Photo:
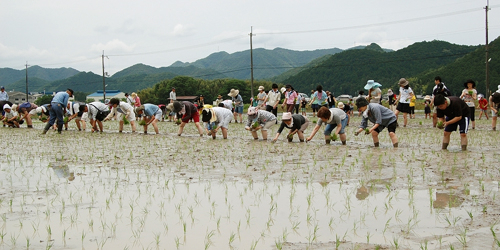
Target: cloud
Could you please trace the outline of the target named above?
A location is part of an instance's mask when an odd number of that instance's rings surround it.
[[[113,39],[115,40],[110,41],[105,44],[100,43],[98,44],[94,44],[92,45],[90,50],[93,52],[102,52],[103,49],[107,53],[132,52],[135,47],[135,45],[128,45],[124,42],[117,39]]]
[[[189,36],[194,34],[195,30],[191,27],[187,25],[177,24],[171,33],[174,37],[184,37]]]
[[[22,60],[20,61],[33,60],[38,61],[42,60],[46,60],[54,56],[47,50],[41,49],[31,46],[25,49],[19,49],[15,47],[10,47],[0,43],[0,58],[2,62],[15,61]]]

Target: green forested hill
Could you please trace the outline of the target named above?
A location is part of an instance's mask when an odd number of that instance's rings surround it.
[[[315,89],[318,84],[322,84],[324,88],[333,91],[336,95],[343,94],[349,94],[353,95],[363,88],[367,80],[372,79],[379,82],[385,87],[395,87],[398,80],[402,77],[408,78],[416,75],[420,73],[442,67],[475,50],[478,46],[469,46],[457,45],[442,41],[433,41],[429,42],[419,42],[397,51],[391,52],[382,52],[382,50],[375,49],[373,45],[361,50],[347,50],[332,56],[322,63],[310,69],[305,70],[296,75],[285,80],[284,83],[291,84],[297,89],[302,92],[308,92],[312,89]],[[413,86],[417,93],[420,91],[419,86]]]
[[[80,72],[71,68],[59,68],[55,69],[43,68],[39,66],[32,66],[28,68],[28,81],[30,82],[32,78],[37,79],[43,80],[49,82],[67,78],[75,75]],[[9,89],[19,89],[19,82],[26,82],[26,69],[18,70],[7,68],[0,68],[0,85],[4,86]]]
[[[485,94],[486,87],[485,84],[486,80],[485,73],[485,49],[483,45],[471,53],[443,67],[433,69],[429,71],[416,75],[415,80],[419,84],[425,86],[424,93],[431,93],[433,85],[433,80],[435,76],[440,76],[445,84],[455,95],[459,95],[464,88],[463,84],[467,79],[471,79],[475,81],[478,92]],[[489,72],[490,77],[489,84],[489,89],[492,91],[496,91],[497,87],[500,83],[500,55],[500,38],[498,38],[489,44],[489,58],[493,59],[489,63]]]
[[[308,51],[295,51],[281,48],[277,48],[272,50],[262,49],[253,49],[254,79],[269,79],[279,75],[293,68],[300,67],[310,62],[314,59],[327,55],[341,52],[342,50],[337,48]],[[250,66],[250,50],[238,52],[230,54],[226,52],[222,52],[214,53],[207,57],[196,61],[192,63],[183,63],[177,62],[173,65],[180,66],[185,66],[190,65],[202,68],[209,68],[220,72],[230,78],[241,79],[251,79]]]

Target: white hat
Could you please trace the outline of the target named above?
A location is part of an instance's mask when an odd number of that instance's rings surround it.
[[[10,105],[6,104],[3,106],[3,110],[7,109],[11,109]]]
[[[338,106],[339,109],[343,109],[345,107],[343,102],[338,102],[337,106]]]
[[[239,90],[233,89],[231,89],[229,94],[228,95],[228,96],[235,97],[239,94]]]
[[[264,90],[265,89],[264,86],[259,86],[258,90],[261,91],[259,90]]]
[[[281,93],[283,93],[287,90],[285,89],[287,88],[283,87],[280,89]]]
[[[292,118],[292,114],[290,112],[287,112],[283,113],[282,120],[284,121],[293,119]]]
[[[251,116],[256,114],[258,111],[256,107],[250,107],[249,109],[248,107],[247,115]]]

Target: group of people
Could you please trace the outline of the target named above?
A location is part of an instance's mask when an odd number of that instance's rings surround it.
[[[7,100],[0,100],[3,111],[2,121],[4,126],[19,127],[25,120],[28,128],[32,128],[32,116],[46,117],[46,125],[43,131],[44,135],[53,126],[60,134],[64,126],[74,119],[79,130],[85,129],[85,117],[89,119],[93,132],[103,131],[103,122],[113,119],[119,120],[119,132],[122,132],[124,124],[131,124],[132,132],[136,132],[136,120],[143,126],[146,135],[149,124],[153,126],[155,133],[159,133],[157,122],[162,120],[168,111],[169,118],[179,117],[180,122],[177,134],[181,136],[186,124],[193,120],[200,136],[207,134],[215,138],[220,129],[225,140],[228,136],[229,124],[233,121],[243,123],[243,99],[237,89],[231,89],[228,95],[231,99],[223,100],[220,94],[214,106],[205,104],[201,97],[196,103],[176,100],[175,89],[170,93],[170,105],[141,104],[137,94],[126,95],[126,102],[113,97],[107,104],[99,102],[83,103],[68,101],[73,95],[72,89],[56,93],[50,104],[39,106],[29,102],[18,105],[11,103]],[[278,122],[277,111],[282,93],[286,97],[281,105],[284,110],[278,130],[272,141],[276,141],[285,128],[290,130],[287,135],[288,141],[292,141],[296,133],[300,142],[311,141],[323,124],[327,124],[324,130],[325,143],[330,144],[332,140],[339,140],[346,146],[346,137],[345,130],[349,123],[351,109],[345,109],[345,105],[340,101],[335,108],[336,100],[319,85],[307,105],[311,105],[315,116],[317,111],[318,121],[308,137],[303,134],[312,122],[304,112],[293,114],[300,95],[288,84],[280,91],[277,84],[273,84],[271,89],[266,93],[263,86],[259,87],[255,105],[248,108],[245,129],[250,132],[255,140],[259,139],[258,133],[260,129],[263,140],[268,140],[268,130]],[[433,105],[433,126],[444,129],[442,148],[447,150],[451,133],[459,129],[462,150],[467,150],[467,134],[471,121],[473,130],[475,126],[475,100],[479,100],[481,110],[480,117],[483,113],[488,118],[486,111],[489,103],[494,131],[500,104],[500,89],[491,95],[488,101],[476,91],[475,81],[467,80],[464,84],[464,89],[459,97],[451,94],[439,77],[436,77],[432,97],[425,96],[425,107],[426,119]],[[398,139],[396,135],[399,113],[403,113],[404,122],[403,127],[407,126],[407,115],[411,113],[410,103],[415,96],[406,78],[400,78],[399,83],[399,93],[397,97],[389,90],[389,108],[381,105],[382,95],[381,84],[369,79],[365,87],[369,94],[356,97],[355,104],[362,119],[355,135],[362,133],[371,134],[375,148],[380,146],[378,134],[387,128],[393,146],[398,148]],[[305,98],[301,98],[301,103],[305,103]],[[370,128],[368,122],[374,123]]]

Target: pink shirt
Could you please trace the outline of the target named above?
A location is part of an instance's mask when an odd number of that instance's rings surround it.
[[[290,91],[292,92],[287,92],[286,91],[285,96],[287,99],[286,104],[294,104],[295,98],[299,97],[298,96],[297,92],[295,91]]]
[[[135,102],[134,106],[138,107],[141,106],[140,98],[138,96],[135,98]]]

